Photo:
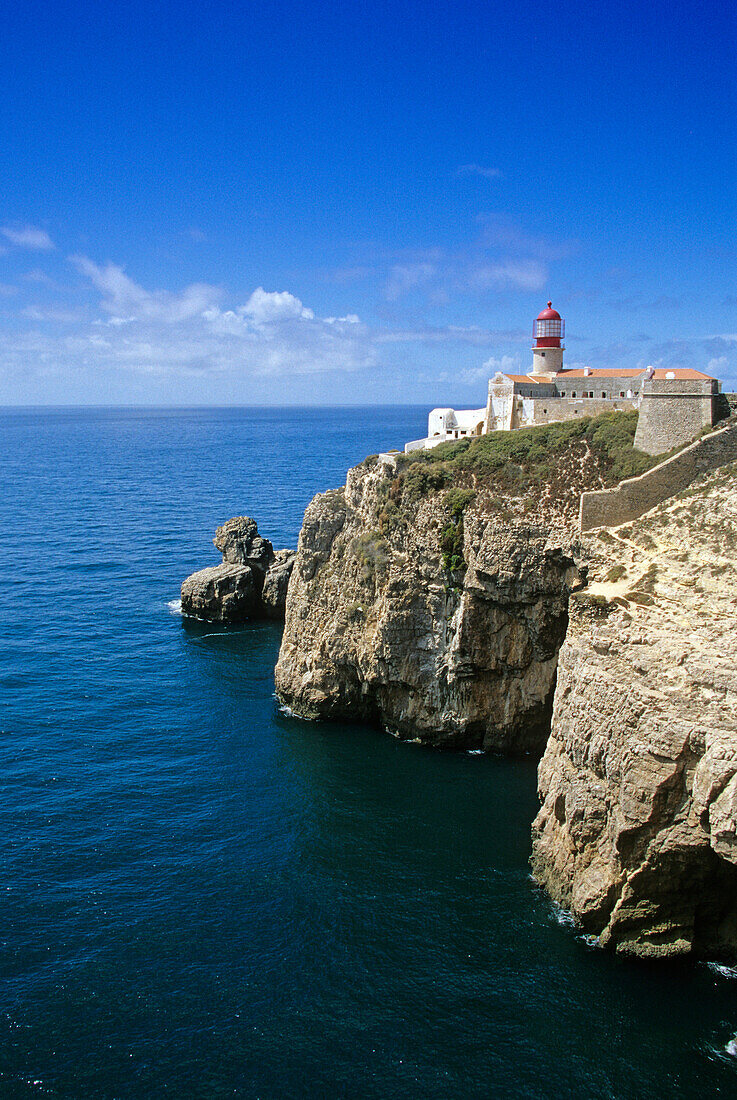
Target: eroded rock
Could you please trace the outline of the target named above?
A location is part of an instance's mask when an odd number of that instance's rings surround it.
[[[185,614],[209,621],[232,623],[252,618],[266,618],[283,619],[288,585],[296,552],[291,550],[274,551],[271,542],[258,534],[256,521],[248,516],[234,518],[217,528],[214,543],[223,555],[223,564],[198,571],[184,581],[181,588],[182,609]]]
[[[276,670],[277,695],[296,713],[315,718],[379,721],[393,733],[447,748],[478,748],[541,753],[548,735],[558,650],[566,631],[568,591],[581,581],[571,556],[569,532],[531,521],[505,521],[468,506],[457,532],[464,568],[449,569],[450,554],[442,550],[443,531],[452,520],[442,490],[390,507],[399,492],[392,464],[378,461],[349,470],[346,488],[317,495],[306,511],[287,602],[284,636]]]
[[[733,583],[737,541],[737,479],[730,469],[717,473],[625,529],[587,538],[583,548],[593,566],[591,587],[571,599],[568,635],[561,651],[551,735],[539,768],[540,811],[534,824],[532,866],[536,878],[590,932],[621,953],[653,958],[686,954],[733,959],[737,956],[737,677],[735,650],[737,611]]]
[[[259,594],[252,569],[247,566],[234,565],[226,562],[218,566],[203,569],[191,575],[183,582],[181,590],[182,608],[185,614],[210,621],[219,621],[229,623],[242,621],[254,616],[259,608]]]

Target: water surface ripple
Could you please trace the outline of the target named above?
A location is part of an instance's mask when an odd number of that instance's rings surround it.
[[[423,433],[425,409],[375,410],[5,410],[0,413],[0,701],[2,905],[0,944],[0,1096],[81,1098],[178,1097],[639,1097],[736,1095],[735,1060],[725,1051],[737,1027],[737,981],[725,967],[631,965],[593,950],[562,921],[528,878],[529,824],[537,806],[532,762],[435,753],[364,728],[301,722],[278,713],[271,677],[281,631],[270,623],[221,630],[182,619],[169,607],[185,574],[219,559],[211,544],[215,524],[249,512],[276,545],[295,545],[302,513],[313,492],[342,484],[346,468],[366,455]]]

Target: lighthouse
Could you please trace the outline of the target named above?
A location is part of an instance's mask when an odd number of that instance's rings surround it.
[[[565,323],[558,312],[552,308],[552,302],[548,301],[547,308],[540,312],[534,323],[533,330],[534,343],[532,375],[555,374],[562,370],[564,346],[562,340],[565,334]]]

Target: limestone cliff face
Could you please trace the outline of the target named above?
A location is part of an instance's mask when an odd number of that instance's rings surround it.
[[[571,911],[585,929],[619,952],[643,956],[669,956],[687,953],[726,958],[737,957],[737,589],[734,582],[737,557],[737,470],[723,469],[630,526],[586,537],[583,548],[590,564],[590,587],[571,598],[569,632],[561,650],[551,736],[538,770],[542,807],[533,827],[533,872],[553,897]]]
[[[566,632],[568,592],[580,582],[565,524],[530,518],[501,504],[434,489],[395,505],[398,482],[392,462],[370,461],[350,471],[345,488],[318,495],[306,511],[287,601],[284,637],[275,673],[278,698],[298,714],[316,718],[348,718],[382,722],[392,732],[439,746],[541,752],[548,735],[558,651]]]

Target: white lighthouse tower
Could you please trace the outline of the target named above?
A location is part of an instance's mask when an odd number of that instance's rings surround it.
[[[562,368],[564,347],[562,340],[565,334],[565,323],[558,312],[552,308],[552,302],[548,301],[547,308],[540,312],[534,323],[533,332],[535,343],[533,349],[533,375],[551,375],[560,372]]]

